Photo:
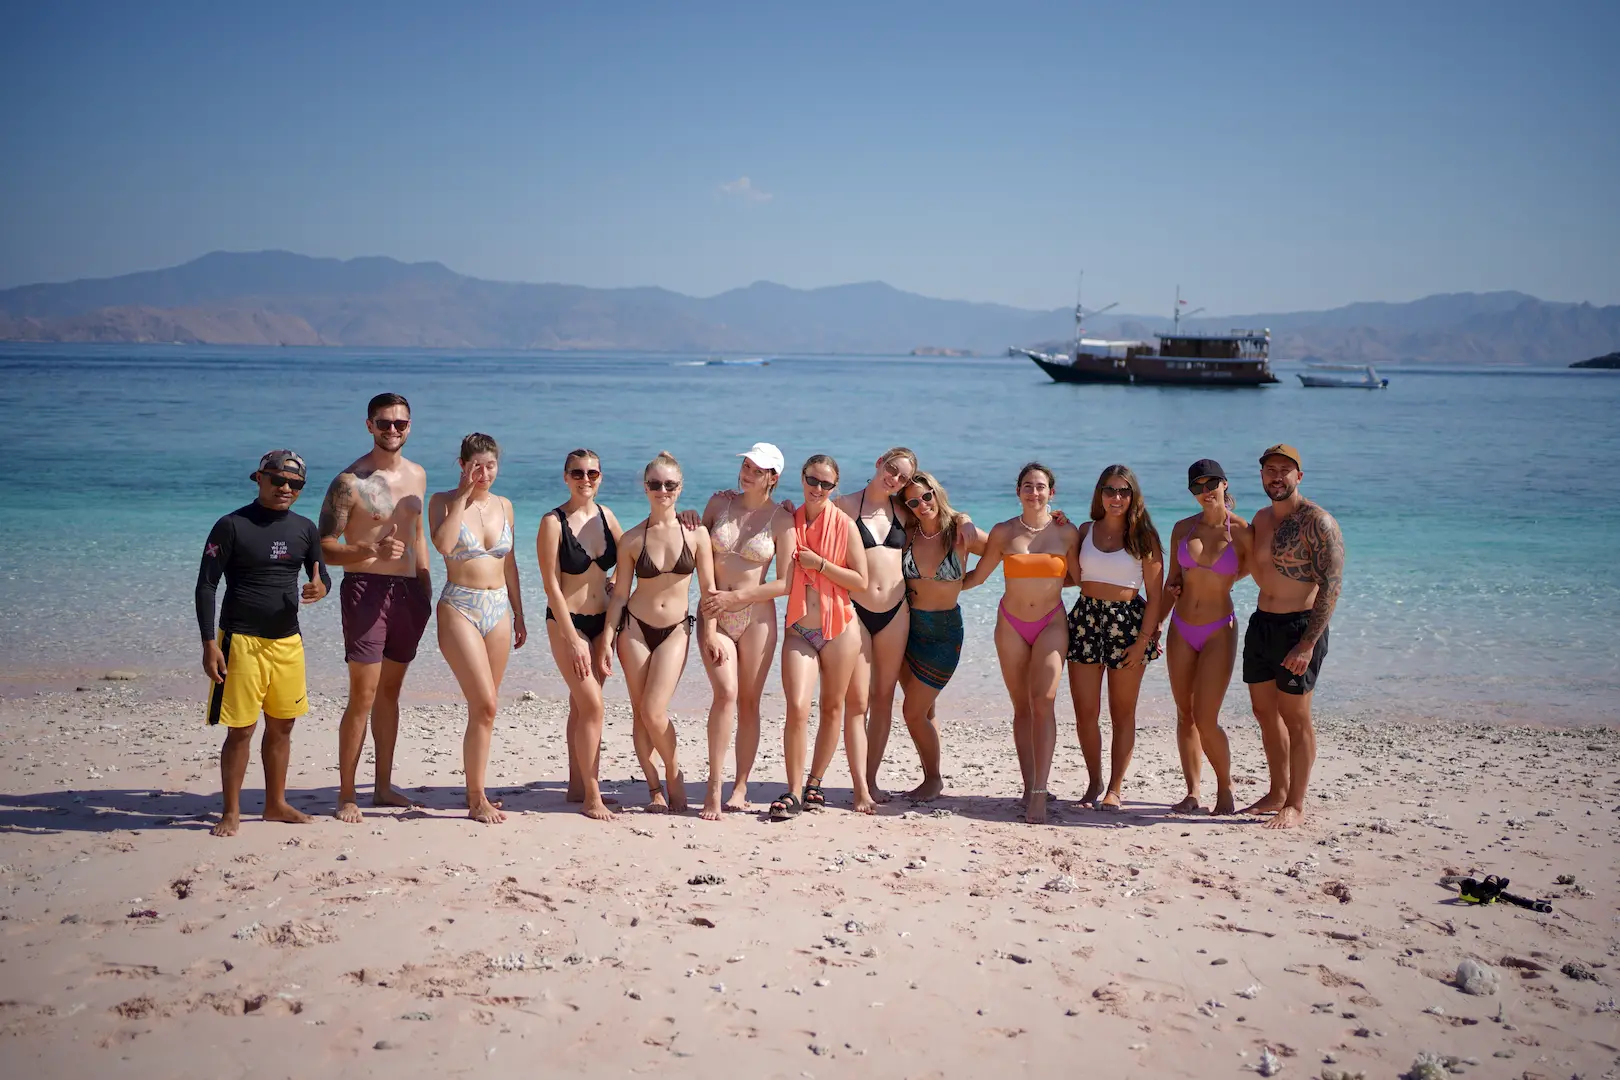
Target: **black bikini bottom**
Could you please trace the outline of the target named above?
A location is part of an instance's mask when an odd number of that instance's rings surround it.
[[[606,611],[592,614],[584,614],[570,613],[570,620],[575,628],[589,640],[593,641],[603,633],[605,629]],[[548,606],[545,616],[547,620],[556,621],[552,611]]]
[[[626,625],[627,620],[633,619],[639,628],[644,641],[650,652],[655,652],[670,636],[676,629],[685,627],[689,634],[696,618],[689,614],[674,624],[662,627],[651,626],[632,614],[626,606],[621,615],[615,632],[622,632]]]
[[[852,601],[856,614],[870,635],[876,637],[895,617],[906,600],[903,596],[891,609],[883,612],[874,612]]]

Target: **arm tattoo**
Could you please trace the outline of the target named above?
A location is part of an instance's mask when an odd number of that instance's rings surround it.
[[[347,472],[335,476],[326,493],[321,506],[318,524],[319,533],[322,538],[340,538],[346,530],[353,493],[353,476]]]
[[[1278,524],[1273,537],[1272,556],[1274,568],[1285,577],[1318,585],[1317,595],[1309,616],[1305,637],[1314,641],[1325,631],[1341,591],[1344,556],[1343,539],[1336,521],[1319,507],[1310,503]]]

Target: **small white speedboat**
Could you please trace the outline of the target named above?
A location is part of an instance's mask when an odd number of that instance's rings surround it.
[[[1319,364],[1309,365],[1306,372],[1297,374],[1304,388],[1332,388],[1380,389],[1388,386],[1390,380],[1379,376],[1373,365],[1346,365]]]

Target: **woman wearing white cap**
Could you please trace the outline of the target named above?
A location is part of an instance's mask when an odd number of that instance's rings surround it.
[[[704,510],[700,522],[709,530],[714,556],[715,591],[703,599],[702,610],[716,619],[712,643],[724,658],[715,663],[707,646],[702,653],[713,691],[708,723],[709,776],[702,818],[717,821],[723,810],[738,811],[748,809],[748,782],[759,744],[761,699],[778,640],[775,601],[744,602],[728,601],[727,593],[765,583],[776,551],[774,529],[780,509],[772,499],[784,465],[783,453],[772,443],[758,442],[741,454],[738,489],[714,493]],[[735,719],[737,772],[730,799],[721,802],[725,757]]]

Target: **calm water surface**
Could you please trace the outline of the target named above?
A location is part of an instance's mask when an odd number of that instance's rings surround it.
[[[459,438],[475,429],[496,435],[504,449],[499,489],[517,504],[525,592],[536,626],[544,605],[531,543],[540,515],[564,499],[560,465],[569,448],[592,446],[605,461],[604,499],[628,525],[645,514],[640,467],[661,448],[682,460],[691,504],[735,479],[738,452],[761,438],[779,444],[792,464],[828,451],[843,464],[846,490],[862,484],[886,446],[908,444],[948,487],[954,503],[985,525],[1017,513],[1013,478],[1024,460],[1041,459],[1058,472],[1060,504],[1083,516],[1098,470],[1117,460],[1137,470],[1161,533],[1196,508],[1185,490],[1185,466],[1204,455],[1224,462],[1243,515],[1263,505],[1255,456],[1271,442],[1294,442],[1306,456],[1304,490],[1338,516],[1347,541],[1349,565],[1317,708],[1342,715],[1420,714],[1580,721],[1616,719],[1620,697],[1620,576],[1610,572],[1620,519],[1610,480],[1620,460],[1620,378],[1611,373],[1392,371],[1386,392],[1302,390],[1293,381],[1261,391],[1055,386],[1026,361],[783,357],[765,368],[707,367],[674,356],[112,346],[2,346],[0,362],[0,681],[10,685],[112,666],[186,672],[198,662],[191,594],[202,541],[214,518],[252,499],[248,477],[263,450],[290,445],[306,457],[312,481],[297,509],[313,518],[328,479],[367,448],[365,401],[383,389],[407,394],[415,410],[408,454],[428,468],[431,490],[453,487]],[[946,700],[1002,699],[990,636],[999,581],[968,594],[965,663]],[[334,687],[343,679],[336,596],[305,611],[312,677]],[[559,689],[543,634],[514,658],[507,688]],[[429,633],[410,684],[423,693],[454,689]],[[689,709],[706,704],[706,681],[694,657],[679,702]],[[1169,712],[1162,663],[1145,684],[1147,714]],[[1240,619],[1254,606],[1252,584],[1237,589]],[[1228,712],[1247,711],[1241,683],[1233,684]]]

